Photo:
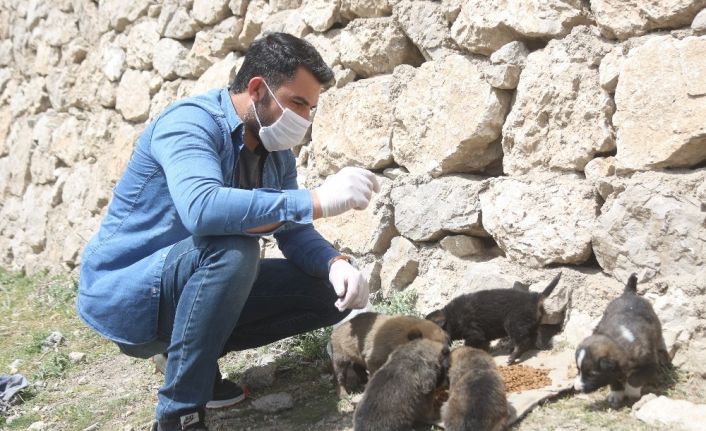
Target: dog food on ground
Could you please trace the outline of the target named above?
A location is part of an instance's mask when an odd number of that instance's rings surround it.
[[[542,388],[551,385],[551,381],[548,376],[549,370],[530,367],[518,364],[509,366],[498,366],[498,369],[503,378],[507,392],[518,392],[526,390]]]

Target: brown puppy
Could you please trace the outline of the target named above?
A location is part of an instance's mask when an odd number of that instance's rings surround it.
[[[559,281],[561,273],[558,273],[541,294],[517,289],[491,289],[462,295],[451,300],[444,308],[431,313],[425,317],[436,323],[448,332],[452,340],[465,339],[465,345],[488,350],[490,341],[509,335],[514,348],[508,360],[510,364],[516,360],[526,351],[534,347],[537,337],[537,329],[544,313],[543,302],[551,293]]]
[[[449,342],[448,335],[436,325],[426,320],[409,316],[389,316],[367,311],[358,315],[335,329],[331,336],[332,360],[336,381],[339,387],[339,396],[345,396],[347,392],[358,389],[368,381],[368,373],[372,376],[385,362],[392,351],[399,346],[417,338],[424,338],[433,340],[448,346]]]
[[[492,357],[484,351],[470,347],[463,346],[455,349],[451,352],[450,359],[449,379],[450,383],[449,398],[442,407],[441,414],[445,429],[449,431],[499,431],[505,429],[508,417],[508,407],[504,383]]]
[[[642,386],[656,376],[661,366],[671,367],[671,361],[664,342],[661,324],[650,303],[636,294],[637,277],[632,273],[621,296],[613,300],[607,307],[601,320],[591,336],[587,337],[578,347],[576,353],[576,362],[579,373],[574,384],[574,389],[585,392],[590,392],[610,384],[611,390],[607,401],[614,406],[619,406],[627,395],[630,398],[640,398]]]
[[[402,345],[392,352],[387,361],[372,377],[360,402],[356,407],[354,415],[354,431],[409,431],[415,422],[432,423],[439,418],[434,408],[435,389],[443,383],[448,365],[449,348],[446,344],[421,338]]]

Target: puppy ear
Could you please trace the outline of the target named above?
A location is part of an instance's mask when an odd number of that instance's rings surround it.
[[[440,309],[441,310],[436,310],[427,315],[425,318],[435,323],[442,328],[442,329],[447,330],[446,325],[446,318],[444,312]]]
[[[417,339],[422,338],[423,334],[422,333],[419,329],[415,328],[409,331],[407,335],[408,340],[413,340]]]
[[[603,371],[616,371],[618,367],[616,362],[610,359],[606,358],[600,358],[598,362],[599,368]]]

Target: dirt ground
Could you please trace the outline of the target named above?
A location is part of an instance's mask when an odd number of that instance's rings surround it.
[[[150,361],[130,358],[121,354],[113,344],[101,338],[83,324],[75,315],[74,298],[65,288],[64,282],[39,285],[34,281],[12,278],[0,272],[0,312],[4,317],[0,322],[0,373],[6,373],[13,366],[30,380],[32,386],[22,393],[21,402],[0,417],[0,430],[24,430],[133,431],[150,430],[158,389],[163,379]],[[210,430],[305,431],[325,431],[352,430],[353,405],[350,399],[338,400],[333,382],[330,363],[323,352],[320,335],[305,342],[286,340],[264,348],[229,354],[221,360],[221,370],[233,380],[240,381],[247,370],[265,356],[275,361],[274,384],[253,390],[250,398],[236,407],[209,411],[206,419]],[[661,429],[646,425],[633,416],[629,407],[613,411],[604,401],[607,393],[606,389],[590,395],[569,393],[537,407],[510,429],[522,431],[557,430],[567,431],[630,430],[652,430]],[[706,396],[706,380],[681,370],[675,385],[665,391],[667,396],[702,403]],[[253,401],[263,396],[282,392],[290,394],[294,400],[292,408],[274,413],[263,413],[253,408]],[[51,331],[60,331],[65,338],[61,344],[47,351],[37,348]],[[68,360],[70,352],[85,352],[85,358],[76,362]],[[420,431],[441,430],[433,427],[419,427]]]
[[[155,373],[151,362],[126,358],[115,350],[72,370],[65,378],[48,388],[51,401],[38,403],[31,399],[27,406],[20,407],[20,411],[28,409],[40,420],[46,420],[48,430],[149,430],[156,395],[162,376]],[[295,431],[352,431],[353,405],[347,400],[338,400],[333,383],[329,364],[323,360],[310,361],[289,357],[277,361],[278,367],[273,386],[253,391],[249,400],[231,408],[207,411],[207,423],[210,430]],[[646,425],[631,415],[629,406],[616,411],[608,407],[604,400],[607,390],[589,395],[566,395],[536,408],[511,429],[521,431],[558,430],[566,431],[629,430],[654,430],[661,429]],[[252,401],[262,396],[282,392],[290,393],[294,400],[294,407],[277,413],[262,413],[252,408]],[[243,365],[257,355],[257,350],[227,356],[220,366],[237,380]],[[672,392],[690,393],[695,402],[706,393],[706,386],[703,381],[685,379]],[[418,427],[418,431],[441,430],[435,427]],[[27,429],[27,421],[21,428],[11,425],[6,429]]]

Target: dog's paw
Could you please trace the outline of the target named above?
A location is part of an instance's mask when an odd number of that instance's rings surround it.
[[[607,399],[608,403],[614,408],[619,407],[621,406],[624,400],[625,396],[625,392],[621,390],[622,391],[611,391],[608,396]]]

